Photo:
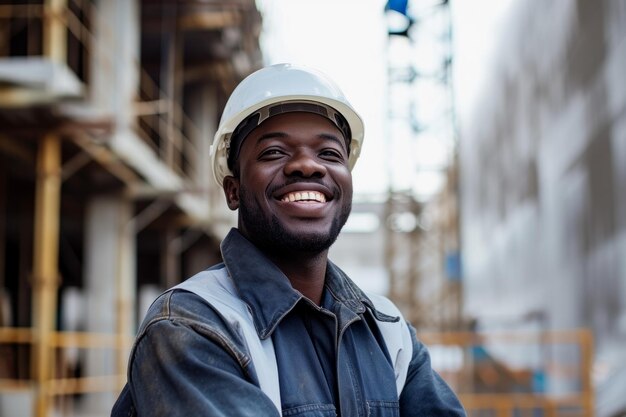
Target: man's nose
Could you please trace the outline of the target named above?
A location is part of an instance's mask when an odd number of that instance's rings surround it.
[[[322,164],[312,152],[300,151],[292,155],[285,165],[284,170],[285,175],[289,176],[316,177],[323,177],[327,172],[325,165]]]

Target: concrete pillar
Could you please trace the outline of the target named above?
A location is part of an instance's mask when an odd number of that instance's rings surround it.
[[[181,255],[178,247],[181,245],[175,243],[181,240],[180,238],[178,230],[170,227],[165,230],[161,237],[161,285],[165,288],[169,288],[181,282]]]
[[[98,11],[95,15],[94,29],[95,33],[92,58],[90,91],[93,104],[104,113],[113,115],[119,128],[128,128],[134,117],[133,104],[136,98],[139,83],[140,53],[140,36],[139,3],[135,0],[107,0],[98,3]]]
[[[176,105],[182,97],[182,90],[183,44],[183,37],[181,32],[177,31],[176,24],[174,20],[163,21],[162,28],[162,35],[165,39],[161,45],[161,53],[163,58],[163,62],[160,73],[160,84],[161,90],[164,94],[160,99],[166,99],[166,106],[167,110],[164,115],[166,119],[166,134],[168,139],[162,149],[164,153],[164,159],[167,165],[174,169],[180,165],[181,161],[181,154],[176,150],[175,143],[175,137],[176,131],[182,124],[182,114]],[[172,15],[176,15],[177,11],[177,5],[174,1],[174,3],[164,6],[165,13]]]
[[[217,99],[217,93],[214,86],[206,84],[198,88],[190,89],[188,94],[190,103],[189,110],[189,116],[194,123],[197,129],[192,131],[193,135],[191,139],[197,152],[194,162],[194,182],[200,187],[206,187],[213,182],[211,171],[210,154],[210,146],[217,128],[217,122],[219,118]]]
[[[217,186],[213,179],[212,168],[210,157],[210,147],[217,128],[220,112],[217,99],[218,95],[215,85],[206,84],[193,89],[189,89],[188,96],[191,104],[189,108],[189,115],[196,127],[191,138],[197,151],[194,161],[194,182],[197,188],[209,191],[203,194],[208,198],[209,215],[212,221],[212,228],[218,237],[223,237],[236,222],[236,213],[227,209],[222,189]]]
[[[84,281],[86,297],[86,330],[92,332],[114,333],[119,332],[127,336],[134,334],[135,321],[134,306],[136,282],[136,238],[132,221],[133,211],[132,202],[122,197],[114,196],[102,196],[94,198],[87,203],[85,226],[85,242]],[[118,372],[125,374],[127,351],[121,351],[120,355],[110,350],[91,349],[86,352],[85,374],[90,376],[109,375]],[[87,395],[85,406],[90,412],[109,412],[116,397],[115,393]]]
[[[88,205],[86,225],[86,261],[87,303],[89,307],[88,330],[120,334],[118,349],[124,345],[123,337],[134,334],[135,325],[136,261],[136,250],[132,203],[121,198],[109,196],[95,198]],[[90,99],[93,105],[102,113],[113,118],[115,122],[115,128],[111,138],[111,145],[131,139],[129,132],[135,118],[134,104],[137,98],[140,76],[140,2],[136,0],[108,0],[99,2],[98,11],[94,16],[94,40],[91,67]],[[128,352],[125,348],[101,357],[96,356],[98,352],[93,352],[87,361],[86,375],[118,374],[125,375]],[[109,411],[114,399],[114,393],[109,396],[90,396],[87,406],[89,411],[94,410]]]

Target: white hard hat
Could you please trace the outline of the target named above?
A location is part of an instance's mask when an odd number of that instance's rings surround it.
[[[363,122],[337,85],[324,74],[314,69],[290,64],[276,64],[258,70],[247,77],[237,86],[226,103],[210,152],[215,180],[221,186],[225,176],[233,174],[228,165],[228,160],[231,137],[240,124],[250,116],[259,113],[260,117],[256,119],[254,127],[267,118],[279,113],[289,111],[312,111],[324,115],[333,121],[344,133],[350,135],[346,139],[350,144],[349,169],[353,168],[359,155],[363,140],[364,132]],[[322,111],[306,109],[309,104],[315,104]],[[326,114],[324,109],[336,112]]]

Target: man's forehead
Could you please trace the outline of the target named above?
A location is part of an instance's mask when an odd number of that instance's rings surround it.
[[[337,144],[347,150],[347,142],[339,128],[325,117],[310,113],[293,112],[277,115],[267,120],[256,128],[251,131],[248,138],[245,142],[251,142],[260,143],[271,140],[285,140],[293,136],[298,136],[301,130],[305,128],[310,131],[302,132],[311,139],[317,139],[321,141],[329,141]]]
[[[292,130],[304,127],[310,128],[313,127],[321,132],[333,132],[333,134],[338,136],[343,137],[342,131],[332,122],[324,116],[312,113],[302,112],[292,112],[288,113],[279,114],[268,119],[254,129],[252,131],[260,131],[264,132],[272,130],[280,131],[283,130]]]

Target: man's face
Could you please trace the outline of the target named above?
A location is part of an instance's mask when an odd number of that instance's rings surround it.
[[[292,112],[272,117],[253,130],[243,142],[237,162],[238,178],[226,177],[224,188],[229,207],[233,209],[239,208],[239,230],[250,240],[260,247],[273,252],[279,250],[318,253],[328,249],[336,239],[350,213],[352,196],[352,179],[348,164],[348,154],[342,133],[332,122],[319,115],[301,112]]]

